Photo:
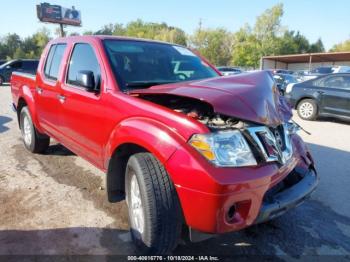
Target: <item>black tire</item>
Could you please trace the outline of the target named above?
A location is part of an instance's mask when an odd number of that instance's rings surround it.
[[[316,103],[313,99],[304,99],[298,103],[297,110],[298,114],[301,119],[308,120],[314,120],[317,118],[318,112],[318,107]]]
[[[50,143],[50,139],[47,135],[41,134],[37,131],[33,124],[31,116],[27,107],[26,106],[21,109],[20,116],[20,127],[22,135],[23,142],[27,150],[28,150],[33,153],[41,153],[45,151],[48,147]],[[26,139],[25,136],[25,132],[31,132],[29,134],[30,139]],[[27,130],[28,131],[25,131],[25,121],[28,121]]]
[[[127,164],[125,181],[126,197],[129,213],[129,217],[132,239],[139,251],[143,254],[169,254],[176,246],[180,237],[182,224],[182,215],[177,195],[175,188],[164,167],[151,153],[138,153],[130,157]],[[144,217],[144,225],[142,233],[133,226],[133,213],[131,207],[131,181],[135,175],[138,184]]]

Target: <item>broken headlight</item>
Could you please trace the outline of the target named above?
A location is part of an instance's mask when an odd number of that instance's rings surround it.
[[[228,131],[221,131],[213,133],[207,134],[199,134],[193,135],[189,142],[189,144],[193,147],[207,159],[217,166],[224,167],[237,167],[257,165],[256,160],[246,140],[240,131],[236,130],[232,130]]]
[[[299,130],[300,132],[301,128],[298,124],[293,121],[288,121],[290,122],[285,123],[285,129],[288,135],[289,133],[289,135],[296,134]]]

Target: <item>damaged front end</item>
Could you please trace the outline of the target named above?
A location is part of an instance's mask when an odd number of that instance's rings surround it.
[[[272,78],[266,71],[230,77],[224,77],[190,82],[156,86],[146,89],[132,91],[131,94],[145,100],[184,115],[184,118],[194,120],[207,127],[200,132],[187,136],[186,150],[177,150],[168,161],[166,167],[177,186],[177,192],[181,202],[186,222],[190,229],[190,237],[193,241],[211,236],[202,232],[214,234],[235,231],[256,223],[260,223],[278,216],[303,202],[316,188],[318,179],[307,149],[300,137],[295,135],[299,128],[291,120],[291,109],[279,95]],[[202,157],[198,157],[191,148],[196,150]],[[196,183],[201,180],[207,183]]]
[[[140,98],[173,110],[197,121],[206,126],[211,132],[204,134],[196,134],[191,137],[189,144],[208,160],[217,166],[233,167],[244,166],[251,166],[267,162],[277,162],[283,165],[290,159],[293,153],[291,137],[298,129],[290,120],[291,114],[290,109],[280,96],[269,73],[265,72],[258,72],[236,77],[204,80],[195,82],[174,84],[157,86],[142,90],[136,90],[131,93]]]

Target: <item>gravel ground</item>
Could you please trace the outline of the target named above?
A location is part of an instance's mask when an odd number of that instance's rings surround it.
[[[130,239],[125,203],[109,204],[106,199],[104,174],[85,161],[58,144],[53,143],[45,155],[34,155],[27,152],[22,145],[15,114],[10,110],[11,98],[9,85],[0,87],[0,255],[19,254],[27,255],[50,254],[64,255],[85,254],[105,255],[116,254],[135,254]],[[296,121],[313,135],[301,134],[313,152],[321,180],[317,191],[313,194],[311,199],[299,207],[268,223],[252,227],[243,231],[225,235],[199,243],[183,243],[174,251],[174,255],[281,255],[281,258],[296,259],[304,255],[345,255],[345,259],[350,257],[350,200],[349,196],[350,180],[350,124],[327,119],[313,122],[306,122],[295,117]]]

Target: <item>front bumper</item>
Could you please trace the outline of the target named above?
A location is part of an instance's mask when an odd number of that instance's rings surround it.
[[[294,172],[301,177],[300,181],[292,186],[286,189],[272,195],[270,200],[263,202],[258,216],[255,222],[256,224],[264,222],[270,220],[279,216],[283,214],[289,210],[301,204],[305,200],[310,197],[311,193],[315,190],[318,184],[318,177],[314,169],[310,169],[306,171],[296,169],[292,172]]]
[[[211,234],[218,234],[240,230],[256,223],[262,222],[277,216],[305,200],[315,188],[317,184],[317,176],[313,168],[313,160],[305,145],[299,136],[293,136],[292,142],[294,150],[292,158],[282,166],[275,162],[252,167],[230,168],[216,168],[202,157],[196,157],[198,153],[189,146],[185,148],[179,148],[166,163],[166,169],[175,185],[182,209],[185,223],[193,230]],[[281,190],[274,190],[278,185],[296,172],[300,174],[302,179],[297,180],[292,186],[288,185]],[[271,192],[275,193],[272,198],[266,199],[267,194]],[[234,215],[229,215],[234,207]]]

